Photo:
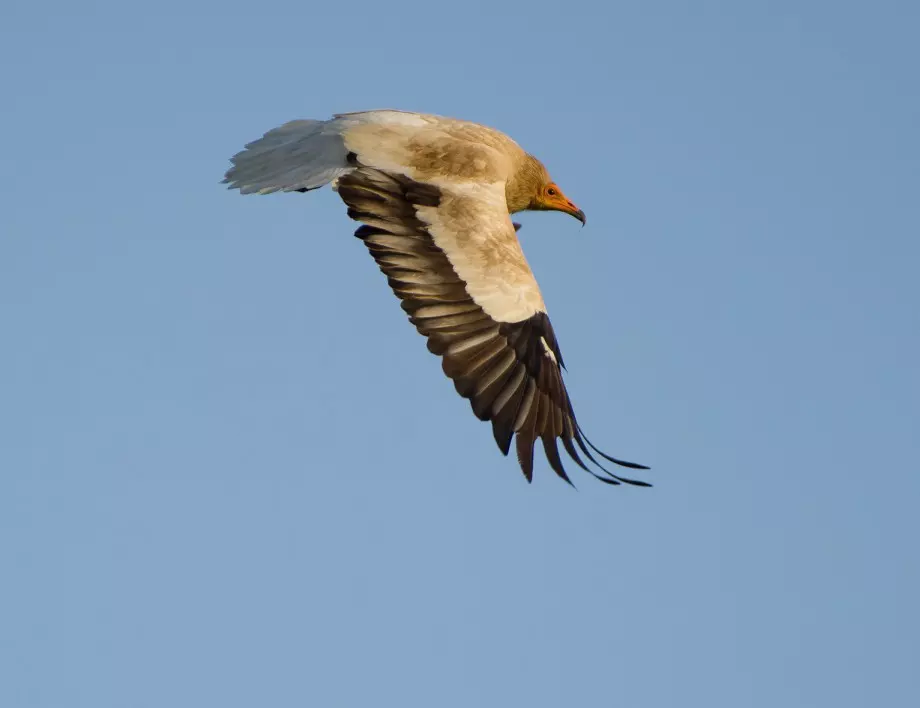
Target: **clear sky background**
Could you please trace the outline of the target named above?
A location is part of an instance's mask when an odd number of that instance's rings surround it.
[[[920,705],[920,283],[919,7],[916,2],[348,2],[58,2],[9,4],[0,23],[0,333],[0,705],[11,708],[342,706],[906,707]],[[232,153],[288,119],[393,106],[472,119],[503,129],[544,160],[561,186],[589,215],[586,229],[562,214],[523,215],[522,241],[543,289],[570,372],[567,380],[580,420],[603,449],[651,465],[654,489],[608,488],[573,470],[574,492],[540,463],[530,487],[458,396],[402,312],[333,192],[244,198],[219,184]]]

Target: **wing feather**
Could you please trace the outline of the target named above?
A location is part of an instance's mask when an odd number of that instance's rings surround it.
[[[451,199],[449,186],[417,183],[404,175],[386,172],[357,164],[356,169],[340,179],[338,192],[349,208],[349,215],[365,224],[355,232],[372,254],[417,330],[427,338],[429,350],[442,357],[442,367],[460,395],[469,399],[475,416],[491,422],[497,446],[507,456],[513,439],[523,476],[532,481],[535,443],[539,439],[549,465],[560,478],[572,484],[559,455],[558,441],[576,465],[608,484],[647,484],[613,475],[598,462],[592,452],[617,465],[646,468],[611,457],[594,449],[576,422],[562,376],[562,354],[523,255],[515,267],[527,269],[528,277],[517,281],[532,293],[521,299],[520,288],[507,288],[495,278],[484,277],[457,234],[476,233],[479,223],[491,236],[470,245],[481,262],[489,259],[483,249],[499,235],[495,213],[463,212],[463,200]],[[502,217],[515,244],[514,229],[506,212]],[[579,451],[603,473],[594,473],[580,456]]]

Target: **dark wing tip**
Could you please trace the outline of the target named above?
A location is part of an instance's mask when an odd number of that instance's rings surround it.
[[[503,426],[493,419],[493,434],[496,442],[500,450],[504,456],[508,456],[512,439],[514,432],[509,426]]]
[[[529,439],[525,436],[520,434],[515,435],[517,456],[522,472],[529,483],[532,483],[533,475],[533,450],[535,439]]]
[[[569,477],[565,470],[560,457],[556,441],[556,437],[545,433],[541,438],[545,454],[550,466],[557,475],[572,487],[576,487]]]
[[[591,453],[591,449],[604,459],[605,459],[621,466],[637,469],[649,469],[651,468],[635,463],[631,463],[619,460],[608,455],[599,450],[587,437],[575,418],[570,406],[570,414],[574,427],[572,438],[590,462],[600,468],[606,475],[620,483],[642,487],[652,487],[652,484],[642,481],[615,475],[597,461]]]
[[[606,460],[623,467],[632,469],[643,470],[647,470],[652,469],[648,466],[615,458],[605,453],[599,449],[588,439],[580,425],[576,421],[576,426],[580,435],[592,450]]]
[[[609,456],[603,453],[599,453],[603,457],[609,461],[614,463],[620,466],[632,469],[643,470],[649,470],[652,469],[648,466],[637,463],[630,462],[617,459]]]

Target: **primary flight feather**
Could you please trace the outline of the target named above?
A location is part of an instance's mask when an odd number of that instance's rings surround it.
[[[270,131],[233,157],[224,181],[244,194],[310,191],[331,182],[348,208],[348,216],[364,224],[354,234],[365,243],[418,331],[427,338],[429,350],[442,357],[443,369],[480,420],[491,421],[496,443],[506,456],[514,439],[519,464],[527,480],[532,481],[534,444],[540,439],[549,465],[564,480],[571,483],[560,458],[557,440],[576,464],[606,484],[650,485],[613,474],[599,463],[593,454],[623,467],[649,469],[604,454],[587,439],[577,421],[562,378],[562,357],[538,286],[523,253],[510,215],[521,210],[559,210],[585,222],[585,216],[550,178],[544,165],[501,132],[475,123],[431,115],[390,110],[339,114],[328,120],[295,120]],[[578,451],[601,472],[590,469]]]

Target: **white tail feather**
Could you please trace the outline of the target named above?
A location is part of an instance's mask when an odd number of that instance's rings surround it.
[[[246,145],[244,150],[230,159],[233,165],[226,173],[223,182],[245,194],[267,194],[279,191],[291,191],[315,189],[336,179],[351,170],[346,161],[346,151],[340,130],[341,126],[334,121],[304,120],[294,120],[268,132],[261,138]]]

